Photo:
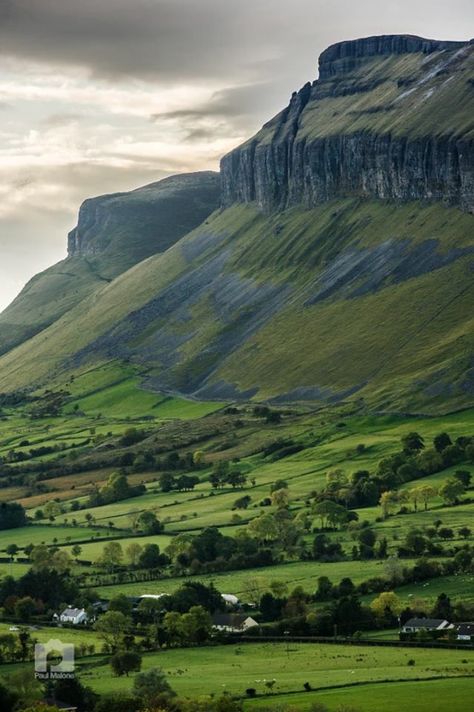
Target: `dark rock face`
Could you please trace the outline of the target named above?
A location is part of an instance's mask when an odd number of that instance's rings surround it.
[[[464,137],[453,118],[453,130],[422,135],[408,129],[404,135],[403,124],[406,115],[415,116],[414,108],[405,104],[415,90],[419,105],[424,109],[446,83],[471,70],[458,66],[474,52],[473,43],[444,42],[409,36],[382,36],[340,43],[329,48],[320,57],[320,79],[292,96],[289,106],[263,128],[261,133],[223,158],[221,168],[223,203],[227,206],[237,202],[256,202],[266,213],[300,203],[311,207],[334,198],[352,195],[400,201],[420,200],[441,201],[474,213],[474,142],[470,130]],[[352,116],[342,131],[332,130],[329,116],[340,117],[339,98],[351,96],[370,96],[362,110],[342,109],[356,118],[363,116],[370,118],[377,114],[392,121],[395,130],[374,128],[375,123],[367,121],[367,128],[352,129]],[[385,56],[423,52],[429,61],[420,59],[416,75],[392,80],[383,65]],[[390,104],[382,104],[376,92],[382,83],[384,93],[395,90],[397,94]],[[377,56],[382,57],[378,71],[366,76],[364,63]],[[325,113],[322,119],[318,119],[319,105]],[[437,51],[440,56],[428,57]],[[466,76],[464,87],[470,82]]]

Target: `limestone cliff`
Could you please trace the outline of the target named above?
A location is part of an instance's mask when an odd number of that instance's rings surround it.
[[[372,197],[403,202],[414,200],[442,201],[474,213],[474,43],[447,42],[397,35],[370,38],[339,43],[324,51],[319,60],[320,75],[318,80],[294,93],[287,108],[266,124],[256,136],[223,158],[221,168],[224,204],[255,201],[266,212],[300,203],[313,207],[335,197],[351,196]]]

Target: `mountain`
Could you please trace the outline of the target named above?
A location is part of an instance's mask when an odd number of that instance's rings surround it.
[[[47,380],[49,374],[68,374],[114,358],[136,364],[148,389],[176,391],[202,398],[245,398],[330,402],[354,397],[380,410],[445,411],[474,403],[474,44],[446,42],[396,35],[341,42],[321,55],[319,79],[293,95],[289,104],[254,137],[222,159],[222,209],[162,253],[154,255],[104,284],[46,329],[0,359],[0,391]]]
[[[13,302],[0,316],[0,355],[46,328],[88,295],[137,263],[156,253],[163,252],[202,221],[219,206],[220,195],[219,176],[211,171],[173,176],[132,191],[102,196],[86,200],[80,208],[77,226],[68,235],[68,257],[32,279]]]

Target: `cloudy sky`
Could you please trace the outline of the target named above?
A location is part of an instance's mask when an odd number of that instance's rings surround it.
[[[466,39],[474,35],[474,4],[469,0],[434,3],[428,0],[305,0],[0,0],[0,310],[8,304],[30,276],[65,256],[66,232],[74,226],[78,206],[87,196],[133,188],[173,173],[217,167],[220,156],[251,134],[286,103],[292,91],[317,76],[317,56],[327,45],[341,40],[374,34],[405,32],[446,39]]]

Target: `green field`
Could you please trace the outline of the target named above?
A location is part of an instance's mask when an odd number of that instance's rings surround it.
[[[462,677],[474,674],[474,658],[468,651],[382,648],[372,648],[360,646],[298,644],[257,643],[195,649],[166,650],[144,655],[142,670],[158,666],[166,671],[170,684],[181,695],[211,694],[225,691],[244,697],[246,687],[254,687],[260,695],[266,693],[265,681],[275,679],[274,693],[302,692],[304,682],[310,682],[313,688],[324,689],[332,686],[395,680],[416,680],[435,677]],[[131,689],[133,678],[112,678],[107,662],[82,660],[77,667],[79,679],[101,693]],[[409,659],[415,659],[415,665],[408,666]]]
[[[301,712],[310,712],[312,704],[316,702],[326,705],[331,712],[340,706],[364,712],[400,712],[403,708],[415,712],[436,712],[447,709],[453,712],[466,712],[466,701],[471,698],[474,691],[474,678],[447,679],[441,680],[365,684],[358,687],[306,693],[279,696],[277,704],[287,704]],[[265,710],[269,712],[275,709],[273,699],[267,698],[245,703],[245,710]]]

